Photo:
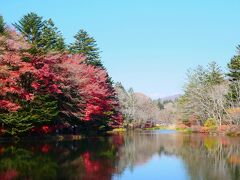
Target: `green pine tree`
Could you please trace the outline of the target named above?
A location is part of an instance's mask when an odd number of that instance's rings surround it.
[[[227,77],[228,76],[231,83],[230,82],[229,88],[228,99],[234,102],[239,100],[240,92],[239,94],[240,90],[239,84],[240,82],[240,55],[235,55],[231,60],[229,64],[228,65],[229,73],[227,73]]]
[[[233,57],[228,65],[229,73],[227,74],[230,79],[230,81],[236,81],[240,80],[240,55],[237,55]]]
[[[58,104],[56,100],[55,102],[55,99],[49,95],[43,95],[39,96],[36,96],[33,102],[27,103],[29,102],[22,102],[22,106],[23,108],[17,112],[9,113],[4,113],[0,114],[0,122],[5,130],[5,134],[13,136],[18,136],[25,135],[30,132],[30,130],[34,127],[38,127],[43,125],[47,125],[56,123],[56,120],[58,116],[59,111],[58,110]]]
[[[41,40],[42,30],[46,22],[47,21],[43,21],[43,18],[39,16],[35,13],[32,13],[32,12],[24,16],[23,17],[19,22],[14,24],[14,25],[19,32],[22,33],[22,34],[26,39],[27,40],[33,45],[37,47],[39,47],[42,45],[40,44]]]
[[[90,37],[86,31],[81,29],[74,37],[75,38],[75,42],[70,44],[69,49],[69,51],[73,54],[84,54],[86,57],[86,63],[89,64],[94,65],[99,67],[103,67],[102,63],[100,59],[100,52],[98,46],[97,48],[96,40],[92,37]]]
[[[61,51],[65,50],[65,45],[64,40],[61,34],[58,30],[54,23],[50,18],[44,25],[42,32],[40,44],[42,44],[45,50],[46,51],[50,50],[55,51]]]
[[[206,80],[209,85],[217,85],[222,83],[223,81],[224,83],[224,77],[220,67],[219,67],[215,61],[214,61],[210,63],[209,62],[207,71],[206,76]]]
[[[159,109],[160,110],[161,110],[165,109],[164,105],[161,99],[158,99],[157,101],[157,105]]]
[[[0,34],[3,34],[5,29],[5,25],[4,20],[2,16],[0,16]]]
[[[64,40],[62,36],[59,32],[57,28],[55,26],[52,20],[50,19],[47,21],[42,18],[35,13],[30,13],[26,15],[19,21],[20,22],[13,24],[16,28],[26,39],[29,42],[33,45],[32,52],[33,53],[37,53],[42,52],[44,53],[50,51],[60,51],[65,49],[65,45]]]

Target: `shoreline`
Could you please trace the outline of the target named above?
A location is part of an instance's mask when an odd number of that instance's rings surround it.
[[[129,131],[137,132],[138,131],[146,131],[165,130],[174,130],[178,132],[192,134],[199,134],[218,135],[222,135],[232,137],[240,137],[240,126],[232,125],[233,126],[228,125],[216,126],[213,127],[195,126],[175,125],[171,125],[167,126],[156,126],[151,128],[137,129],[116,128],[111,131],[106,132],[103,136],[107,136],[115,134],[123,134]],[[30,141],[37,141],[35,140],[44,141],[74,141],[81,140],[88,137],[96,137],[98,136],[93,136],[79,135],[81,134],[75,135],[68,134],[64,135],[56,135],[36,136],[15,137],[0,137],[0,143],[9,142]]]
[[[209,126],[209,127],[197,125],[192,126],[188,126],[181,124],[179,125],[172,125],[160,127],[156,127],[147,129],[148,130],[175,130],[179,132],[188,133],[206,134],[213,135],[221,135],[233,137],[240,137],[240,126],[236,125],[229,125],[213,126]]]

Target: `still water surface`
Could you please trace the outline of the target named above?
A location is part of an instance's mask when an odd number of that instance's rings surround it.
[[[222,136],[210,136],[193,134],[189,135],[185,134],[177,133],[173,131],[146,131],[142,132],[134,132],[109,136],[110,137],[87,138],[77,141],[49,142],[22,142],[17,144],[5,143],[0,144],[0,180],[21,179],[37,179],[41,180],[60,179],[106,180],[110,179],[119,180],[138,180],[145,179],[149,180],[153,179],[174,180],[235,180],[240,179],[240,139]]]

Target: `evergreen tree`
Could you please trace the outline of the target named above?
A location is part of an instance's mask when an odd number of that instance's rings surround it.
[[[14,25],[17,29],[31,44],[36,46],[37,47],[41,47],[41,43],[40,45],[41,40],[42,30],[46,22],[47,21],[43,21],[43,18],[32,12],[24,16],[23,17],[19,22],[14,24]]]
[[[157,101],[157,105],[159,109],[159,110],[163,110],[164,108],[164,104],[163,104],[161,99],[158,99]]]
[[[34,13],[30,13],[26,15],[25,15],[19,22],[14,24],[14,25],[17,29],[26,39],[29,42],[33,45],[32,52],[35,53],[40,51],[41,52],[53,51],[60,50],[64,50],[65,46],[63,37],[55,26],[52,20],[51,19],[47,20],[49,21],[43,20],[43,18]]]
[[[188,87],[197,86],[199,85],[207,87],[222,84],[220,83],[224,82],[224,77],[222,72],[220,68],[216,63],[217,62],[212,62],[208,64],[207,68],[202,67],[204,66],[199,66],[195,69],[191,70],[189,70],[187,74],[189,83],[188,82]],[[206,89],[207,91],[207,88]]]
[[[231,83],[230,82],[229,88],[228,99],[232,101],[233,102],[235,102],[239,100],[240,92],[240,55],[235,55],[231,60],[229,64],[228,65],[229,73],[226,75],[228,76]],[[237,49],[239,50],[239,45]]]
[[[206,80],[209,85],[215,85],[220,84],[225,81],[224,80],[223,74],[220,67],[219,67],[215,61],[214,61],[210,63],[209,62],[207,71],[206,76]]]
[[[86,63],[89,64],[94,65],[99,67],[103,67],[102,62],[101,62],[99,53],[100,53],[98,46],[97,48],[96,40],[92,37],[90,37],[86,31],[81,29],[74,37],[75,38],[75,42],[70,44],[69,49],[69,51],[73,54],[78,54],[76,53],[83,54],[86,56]]]
[[[50,50],[57,51],[63,51],[65,49],[65,45],[64,40],[62,36],[58,30],[54,23],[50,18],[44,25],[44,26],[42,30],[42,34],[40,44],[44,45],[45,52],[46,51]]]
[[[5,26],[4,28],[5,25],[4,20],[2,16],[0,16],[0,34],[3,34],[4,32]]]
[[[47,124],[54,124],[59,112],[58,109],[58,104],[56,100],[52,97],[49,95],[42,95],[40,96],[36,96],[33,102],[22,102],[23,108],[17,112],[8,113],[4,113],[0,114],[0,122],[5,130],[6,131],[5,133],[10,135],[13,136],[17,136],[25,134],[35,127],[40,127]]]
[[[237,55],[233,57],[228,65],[229,73],[227,74],[230,79],[230,81],[236,81],[240,80],[240,55]]]

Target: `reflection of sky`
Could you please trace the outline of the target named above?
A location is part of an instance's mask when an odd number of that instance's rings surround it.
[[[127,88],[131,86],[138,92],[142,92],[155,98],[161,96],[170,95],[181,92],[181,88],[184,83],[186,70],[190,67],[194,67],[199,64],[205,65],[210,61],[214,60],[224,67],[236,51],[235,47],[240,41],[240,15],[239,10],[240,4],[240,0],[203,0],[199,1],[187,0],[121,0],[117,1],[109,0],[51,0],[47,1],[13,0],[1,0],[0,13],[4,16],[6,21],[10,24],[17,21],[25,14],[32,11],[37,13],[45,18],[52,18],[63,34],[67,42],[71,42],[75,33],[81,28],[86,29],[97,41],[102,52],[102,57],[103,61],[114,81],[121,81]]]
[[[144,164],[137,166],[136,165],[133,169],[127,168],[122,174],[118,176],[114,176],[113,180],[156,180],[186,180],[190,179],[184,165],[184,162],[179,158],[173,155],[164,155],[158,156],[160,155],[154,155],[151,160]]]

